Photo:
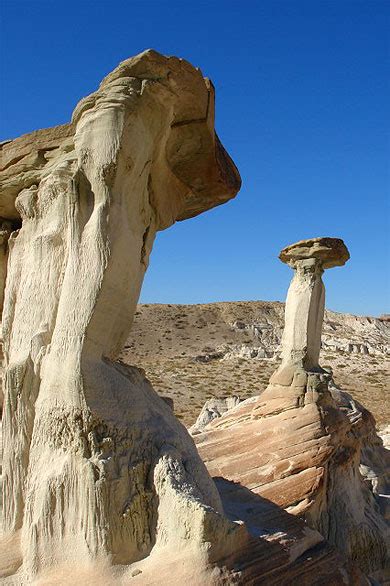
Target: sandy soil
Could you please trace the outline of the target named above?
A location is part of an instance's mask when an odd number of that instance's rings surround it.
[[[211,397],[222,397],[234,394],[246,398],[260,393],[267,385],[269,377],[279,364],[278,348],[283,326],[283,304],[278,302],[231,302],[200,305],[139,305],[131,334],[121,357],[123,361],[143,368],[157,392],[174,400],[175,413],[187,426],[193,423],[205,401]],[[385,352],[389,344],[390,323],[373,318],[359,317],[328,312],[324,324],[324,347],[321,353],[321,363],[323,367],[332,369],[336,384],[346,391],[372,411],[379,425],[390,424],[389,377],[389,357]],[[270,356],[266,358],[242,357],[259,348]]]

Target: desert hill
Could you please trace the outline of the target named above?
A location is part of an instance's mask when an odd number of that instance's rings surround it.
[[[161,394],[173,399],[177,416],[187,425],[192,424],[207,398],[236,394],[245,399],[264,390],[279,360],[279,347],[283,328],[284,302],[238,301],[195,305],[155,304],[144,304],[138,305],[132,330],[121,356],[125,363],[142,366],[155,389]],[[322,339],[321,363],[323,367],[332,369],[336,383],[371,410],[379,425],[390,423],[390,405],[386,399],[389,383],[390,322],[382,318],[365,317],[326,311]]]

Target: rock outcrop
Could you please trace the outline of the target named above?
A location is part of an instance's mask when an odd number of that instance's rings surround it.
[[[221,500],[186,431],[138,371],[113,362],[127,338],[156,231],[229,200],[240,187],[239,174],[214,133],[214,96],[212,84],[187,62],[148,51],[119,65],[101,84],[99,90],[77,104],[71,124],[34,133],[2,145],[3,172],[0,215],[10,221],[22,219],[22,228],[8,237],[9,259],[3,317],[5,368],[5,399],[3,419],[4,534],[21,536],[22,578],[27,581],[58,564],[93,562],[109,555],[114,564],[131,564],[149,555],[153,548],[199,547],[199,555],[212,540],[211,530],[231,531],[231,524],[223,522]]]
[[[381,439],[384,446],[386,448],[390,451],[390,425],[386,425],[379,430],[378,434]]]
[[[230,397],[219,399],[209,399],[204,405],[194,425],[189,430],[192,435],[199,433],[213,420],[219,417],[228,411],[230,411],[240,403],[239,397],[235,395]]]
[[[368,573],[380,572],[388,563],[389,529],[380,510],[380,490],[372,490],[375,482],[365,481],[359,470],[361,463],[370,459],[372,471],[378,464],[377,459],[367,456],[367,439],[375,437],[375,423],[371,415],[334,387],[330,374],[318,365],[324,307],[324,289],[321,277],[324,268],[341,265],[350,257],[342,241],[335,239],[313,239],[285,248],[280,257],[291,265],[295,272],[287,297],[285,316],[286,322],[282,340],[282,364],[271,377],[269,385],[255,402],[244,403],[211,422],[202,433],[195,436],[196,443],[210,473],[215,478],[223,477],[280,506],[290,513],[304,517],[308,523]],[[374,472],[379,483],[385,483],[386,460],[381,459],[380,471]]]
[[[214,133],[214,95],[211,83],[187,62],[148,51],[122,63],[104,79],[98,90],[76,106],[71,124],[36,132],[2,145],[2,186],[0,216],[20,229],[9,234],[5,297],[2,318],[5,369],[3,427],[4,532],[0,549],[0,574],[5,584],[167,584],[217,585],[228,584],[313,584],[313,572],[325,584],[368,584],[361,572],[332,548],[317,531],[256,494],[231,483],[228,477],[213,483],[186,429],[175,418],[169,404],[156,394],[140,370],[115,360],[127,338],[156,232],[233,198],[240,186],[239,174]]]

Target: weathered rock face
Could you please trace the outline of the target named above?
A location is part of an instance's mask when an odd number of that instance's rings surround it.
[[[8,247],[7,245],[10,234],[12,230],[12,223],[2,220],[0,224],[0,315],[3,307],[4,297],[4,293],[6,274],[7,257],[8,253]]]
[[[194,425],[189,430],[192,435],[200,432],[212,421],[237,406],[240,402],[239,398],[234,395],[230,397],[219,399],[211,399],[206,402],[201,411]]]
[[[377,432],[375,426],[375,421],[372,415],[365,407],[355,400],[347,393],[339,389],[332,382],[329,386],[333,399],[339,408],[348,418],[351,425],[352,434],[356,437],[360,445],[360,464],[359,469],[363,478],[373,494],[380,511],[387,522],[390,522],[390,451],[388,446],[385,441],[385,429],[381,432]]]
[[[280,255],[294,265],[295,271],[286,302],[286,325],[282,341],[282,364],[272,376],[268,387],[255,402],[245,402],[211,422],[202,433],[195,436],[196,443],[210,473],[215,477],[221,476],[246,487],[254,493],[275,503],[291,513],[305,517],[311,527],[315,528],[368,572],[374,572],[386,566],[388,559],[389,531],[379,507],[379,490],[376,495],[371,482],[365,481],[359,471],[359,465],[370,458],[362,451],[368,437],[375,435],[375,422],[370,414],[332,386],[331,376],[319,367],[318,362],[324,302],[324,292],[321,276],[324,267],[342,263],[349,258],[345,246],[335,239],[325,239],[325,250],[319,252],[317,239],[287,248],[289,255]],[[371,457],[371,465],[383,486],[386,481],[385,459],[379,467],[377,459]],[[303,257],[296,255],[297,250],[305,250]]]
[[[378,434],[382,441],[384,447],[390,450],[390,425],[386,425],[386,426],[379,430]]]
[[[325,290],[321,276],[324,269],[343,264],[349,259],[349,254],[343,242],[339,239],[323,238],[318,238],[299,242],[282,250],[279,258],[296,270],[287,295],[285,310],[285,324],[282,340],[282,365],[271,381],[285,383],[286,378],[292,380],[291,374],[303,370],[308,372],[317,370],[321,344],[321,337],[325,306]]]
[[[180,543],[200,546],[210,540],[207,517],[220,517],[222,507],[218,493],[197,453],[190,437],[165,404],[136,370],[113,363],[128,334],[156,231],[231,199],[240,187],[239,174],[214,134],[214,97],[212,85],[187,62],[148,51],[124,62],[103,81],[98,91],[80,102],[74,111],[72,124],[31,134],[3,145],[3,186],[0,215],[10,220],[21,217],[22,228],[8,237],[9,257],[3,323],[5,364],[4,447],[4,532],[11,535],[21,530],[22,574],[29,579],[55,564],[91,560],[110,554],[114,564],[130,564],[148,555],[153,547],[180,547]],[[1,271],[4,275],[4,247],[0,250]]]
[[[6,272],[8,253],[8,240],[12,230],[12,223],[4,220],[0,221],[0,322],[1,320],[1,315],[3,307],[5,282],[6,278]],[[2,365],[3,361],[2,340],[1,331],[0,333],[0,413],[1,415],[3,404],[2,378],[3,370]]]
[[[103,80],[98,91],[84,99],[76,106],[71,124],[40,130],[1,144],[3,189],[0,202],[0,217],[19,220],[20,214],[14,204],[20,191],[37,184],[57,166],[60,160],[73,161],[83,154],[88,158],[91,153],[90,140],[99,137],[94,149],[100,152],[98,160],[95,153],[89,163],[96,163],[107,183],[111,170],[118,182],[120,173],[129,178],[133,172],[142,172],[142,182],[152,181],[154,175],[156,185],[148,185],[156,215],[156,227],[161,230],[176,220],[186,219],[231,199],[240,188],[240,178],[236,168],[214,132],[214,89],[210,81],[202,77],[202,73],[183,60],[174,57],[166,58],[153,51],[147,51],[123,62]],[[136,139],[143,145],[144,153],[136,151],[134,145]],[[79,160],[80,165],[84,171],[88,162]]]
[[[313,568],[324,584],[367,584],[360,571],[336,553],[319,533],[272,504],[243,489],[240,493],[226,478],[214,484],[185,428],[176,420],[169,405],[157,395],[139,370],[114,361],[128,334],[156,231],[233,198],[240,185],[238,173],[214,134],[213,87],[189,63],[148,51],[123,63],[103,81],[98,91],[77,104],[71,124],[30,134],[3,145],[3,188],[0,214],[11,221],[23,220],[21,230],[10,234],[3,320],[5,368],[4,443],[4,532],[0,552],[0,575],[7,583],[68,584],[78,583],[135,584],[187,583],[195,585],[312,583]]]

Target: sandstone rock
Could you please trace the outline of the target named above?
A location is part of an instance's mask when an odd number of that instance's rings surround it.
[[[378,506],[379,493],[373,480],[364,480],[359,470],[360,462],[369,461],[378,484],[384,483],[388,473],[384,460],[379,466],[378,458],[363,451],[368,441],[372,443],[375,435],[375,423],[371,415],[334,387],[330,374],[321,369],[318,363],[324,302],[324,292],[321,276],[324,265],[316,244],[313,248],[313,257],[307,258],[312,248],[306,246],[301,259],[295,252],[295,246],[289,247],[294,253],[283,257],[292,261],[296,272],[288,293],[286,305],[286,326],[282,341],[282,364],[271,378],[269,386],[254,403],[239,406],[211,422],[195,439],[199,450],[211,475],[216,478],[222,477],[247,488],[253,493],[270,500],[290,513],[304,517],[309,524],[369,573],[382,570],[388,563],[389,530]],[[346,247],[337,243],[333,257],[328,251],[334,245],[326,239],[327,247],[324,263],[331,266],[347,258]]]
[[[164,401],[171,409],[172,410],[174,410],[174,402],[172,398],[171,397],[167,397],[161,396],[161,397]]]
[[[321,276],[324,269],[343,264],[348,260],[349,254],[342,240],[331,238],[317,238],[309,240],[304,240],[283,249],[279,256],[282,261],[287,263],[296,270],[287,295],[285,311],[285,324],[282,340],[282,363],[281,367],[270,380],[271,383],[291,384],[294,373],[303,370],[311,371],[317,369],[321,344],[321,336],[325,305],[325,291]]]
[[[36,132],[2,145],[3,185],[0,214],[11,221],[23,220],[20,232],[10,234],[3,322],[6,390],[3,423],[4,533],[0,550],[0,574],[4,584],[194,584],[313,584],[313,572],[325,584],[368,584],[359,570],[336,553],[320,534],[274,505],[223,478],[215,486],[199,456],[191,437],[138,369],[114,361],[127,337],[156,231],[233,198],[240,185],[239,174],[214,134],[214,95],[212,85],[187,62],[148,51],[119,65],[102,83],[98,91],[77,104],[71,124]]]
[[[379,317],[378,319],[385,322],[390,322],[390,314],[384,314],[380,316]]]
[[[239,173],[214,132],[214,89],[211,82],[203,77],[200,71],[181,59],[163,57],[154,51],[149,50],[122,63],[103,80],[98,91],[83,99],[76,107],[71,124],[36,131],[1,145],[1,171],[2,189],[0,201],[0,216],[9,219],[20,219],[20,213],[15,206],[15,200],[22,189],[29,189],[37,184],[57,167],[60,161],[69,162],[80,156],[88,146],[82,142],[89,140],[93,116],[99,112],[102,120],[99,126],[99,133],[104,123],[107,133],[113,132],[117,121],[117,131],[126,127],[126,112],[138,110],[138,116],[148,116],[150,126],[143,136],[146,147],[148,137],[150,144],[153,132],[166,132],[160,139],[164,144],[164,154],[156,152],[147,154],[154,157],[144,161],[143,180],[162,172],[168,191],[162,191],[159,185],[149,185],[152,203],[157,213],[156,222],[159,229],[166,227],[176,220],[186,219],[231,199],[241,186]],[[135,172],[139,163],[137,156],[127,145],[127,151],[119,162],[121,173]],[[111,144],[109,140],[105,146],[107,160],[103,161],[104,149],[102,149],[100,165],[109,174]],[[130,143],[142,129],[138,126],[133,131],[133,136],[116,134],[115,140]],[[167,128],[159,129],[151,123],[159,117],[166,117]],[[116,112],[116,117],[107,113],[109,108]],[[106,106],[107,111],[104,118],[102,113]],[[115,164],[115,149],[112,155]],[[154,147],[148,144],[149,151]]]
[[[277,352],[276,349],[275,353],[266,349],[263,345],[259,346],[236,345],[229,348],[222,358],[225,360],[230,360],[235,358],[246,359],[257,359],[274,358]]]
[[[383,443],[383,446],[388,450],[390,450],[390,425],[387,425],[382,428],[378,431],[378,435],[381,439]]]
[[[11,222],[0,219],[0,319],[2,311],[4,299],[4,292],[6,277],[6,269],[8,254],[8,240],[12,230],[12,226]],[[2,366],[3,360],[3,353],[1,329],[1,319],[0,322],[0,416],[2,412],[3,402],[2,380],[3,370]]]
[[[2,311],[4,298],[4,291],[6,275],[6,269],[8,250],[7,243],[12,230],[12,226],[11,222],[0,219],[0,316]]]
[[[81,101],[74,111],[72,124],[33,133],[2,145],[1,215],[10,220],[22,218],[21,231],[10,234],[6,297],[3,312],[6,395],[3,422],[4,444],[4,533],[8,540],[20,534],[22,563],[18,578],[29,581],[58,565],[94,563],[109,556],[113,564],[130,565],[155,551],[196,551],[205,562],[224,553],[215,536],[228,546],[242,530],[223,517],[220,498],[187,432],[138,371],[113,361],[127,337],[156,231],[229,200],[241,186],[238,172],[214,134],[214,92],[211,83],[187,62],[148,51],[121,64],[102,83],[98,91]]]
[[[216,483],[224,508],[224,514],[241,528],[241,539],[235,541],[235,550],[219,564],[205,564],[204,558],[194,547],[190,552],[178,549],[172,554],[168,548],[153,548],[151,555],[129,566],[112,566],[104,560],[96,559],[92,563],[56,565],[42,574],[34,583],[40,586],[63,586],[67,584],[101,584],[112,586],[119,583],[124,585],[136,583],[145,586],[164,584],[181,584],[185,581],[198,586],[237,584],[286,586],[297,580],[307,586],[319,583],[334,584],[369,585],[367,581],[357,568],[341,557],[323,538],[318,532],[309,529],[303,522],[266,500],[259,497],[247,490],[224,479],[219,479]],[[14,585],[20,581],[14,575],[21,566],[20,534],[16,533],[3,538],[0,553],[0,583]],[[215,540],[222,537],[215,523]],[[243,532],[243,520],[247,528],[247,533]]]
[[[295,268],[300,261],[307,259],[314,259],[320,262],[323,269],[344,265],[350,257],[347,249],[344,243],[341,239],[331,238],[312,238],[314,239],[303,240],[284,248],[279,255],[280,260]]]

